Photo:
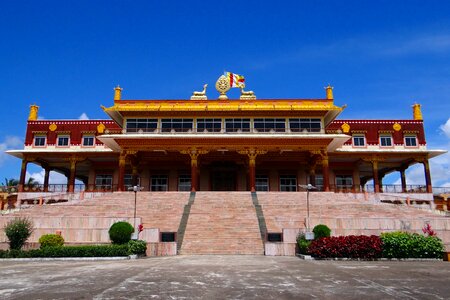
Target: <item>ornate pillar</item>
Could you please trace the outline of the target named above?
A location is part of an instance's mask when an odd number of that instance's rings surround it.
[[[323,181],[323,185],[324,191],[330,191],[329,176],[329,162],[327,153],[325,152],[322,157],[322,163]]]
[[[264,154],[268,152],[265,150],[259,150],[252,148],[251,149],[243,150],[238,151],[239,154],[247,155],[249,159],[248,163],[249,169],[249,187],[251,192],[255,192],[256,190],[256,158],[258,154]]]
[[[44,192],[48,192],[49,190],[49,178],[50,172],[51,170],[49,166],[45,166],[44,169],[45,173],[44,178]]]
[[[18,192],[23,192],[24,190],[25,181],[26,175],[26,171],[28,162],[26,158],[23,158],[22,161],[20,177],[18,187]]]
[[[125,190],[124,183],[125,168],[126,160],[126,152],[122,151],[119,156],[119,165],[118,184],[118,191],[123,191]]]
[[[316,186],[315,173],[317,162],[317,156],[321,156],[321,151],[319,150],[313,150],[315,151],[310,151],[310,159],[308,167],[309,167],[309,182],[312,186]]]
[[[406,180],[406,176],[405,172],[406,168],[400,168],[399,170],[400,174],[401,182],[402,193],[406,193],[407,191]]]
[[[424,159],[422,163],[424,167],[425,176],[426,188],[427,193],[432,193],[432,184],[430,171],[429,167],[429,163],[428,159]]]
[[[75,180],[76,170],[77,157],[72,157],[69,159],[70,165],[70,170],[68,182],[68,191],[69,193],[73,193],[74,191]]]
[[[191,160],[191,191],[193,192],[197,191],[199,186],[198,181],[199,176],[198,163],[198,157],[200,154],[204,154],[208,153],[208,151],[195,148],[189,148],[191,149],[179,151],[181,152],[180,153],[189,155]]]
[[[67,159],[69,161],[70,165],[70,169],[67,175],[66,173],[67,178],[68,176],[68,183],[67,192],[72,193],[74,192],[75,181],[76,173],[76,164],[81,161],[85,159],[80,157],[74,156],[72,156]]]
[[[379,176],[378,167],[378,160],[375,160],[375,159],[371,161],[372,163],[373,179],[374,185],[374,189],[375,193],[379,193],[380,191],[380,184],[378,174]]]

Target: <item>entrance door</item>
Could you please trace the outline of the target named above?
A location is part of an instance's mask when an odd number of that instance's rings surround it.
[[[215,171],[212,173],[211,180],[211,187],[212,191],[235,191],[236,189],[236,172],[234,171]]]

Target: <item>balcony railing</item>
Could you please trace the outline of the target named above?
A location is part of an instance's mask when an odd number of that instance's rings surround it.
[[[232,128],[214,128],[206,129],[188,128],[190,129],[182,128],[150,128],[134,129],[127,128],[124,134],[191,134],[256,134],[254,133],[263,134],[310,134],[325,133],[325,130],[323,128],[301,129],[279,129],[281,128],[268,129],[244,128],[240,129]]]

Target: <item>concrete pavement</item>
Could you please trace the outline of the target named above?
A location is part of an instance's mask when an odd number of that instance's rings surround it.
[[[312,299],[450,299],[450,263],[441,261],[378,261],[374,262],[356,261],[304,261],[294,257],[238,256],[176,256],[174,257],[158,257],[124,261],[104,261],[2,262],[0,266],[0,299],[7,299]]]

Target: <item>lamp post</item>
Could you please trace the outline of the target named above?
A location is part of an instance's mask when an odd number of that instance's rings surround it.
[[[307,190],[307,211],[306,226],[305,239],[308,240],[312,240],[314,239],[314,235],[312,231],[311,233],[310,226],[310,217],[309,198],[309,194],[311,190],[313,190],[317,189],[316,187],[310,184],[306,184],[308,185],[298,185],[301,187]]]
[[[134,231],[132,237],[133,240],[137,240],[138,238],[138,232],[136,226],[136,220],[137,202],[137,192],[140,191],[140,187],[136,185],[132,187],[132,189],[134,193]]]

